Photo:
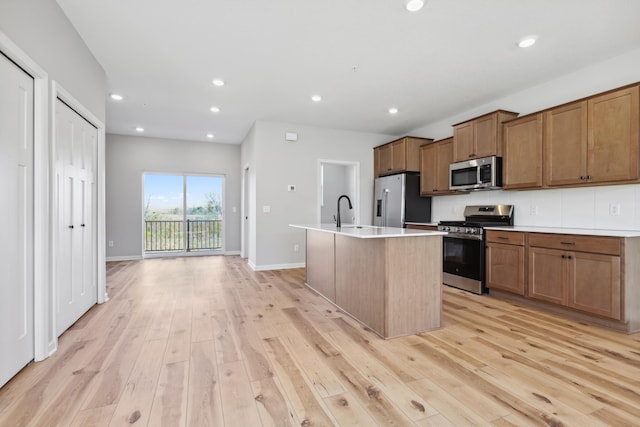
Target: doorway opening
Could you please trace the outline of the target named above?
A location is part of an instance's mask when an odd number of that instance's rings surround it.
[[[224,252],[224,176],[210,175],[174,175],[147,173],[143,177],[144,192],[143,227],[143,251],[145,257],[187,255],[203,255]]]
[[[325,160],[320,160],[319,167],[319,182],[320,186],[319,191],[319,205],[318,218],[320,223],[328,224],[335,223],[337,218],[337,200],[342,195],[348,195],[354,209],[348,210],[346,204],[342,207],[341,214],[341,223],[348,224],[358,223],[360,218],[359,169],[359,162],[353,162]]]

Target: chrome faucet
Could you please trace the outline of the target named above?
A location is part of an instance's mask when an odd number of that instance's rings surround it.
[[[352,204],[349,197],[346,195],[342,195],[338,198],[337,205],[337,220],[336,222],[337,228],[340,228],[341,226],[340,204],[340,202],[342,198],[346,198],[348,202],[348,205],[349,209],[353,209]]]

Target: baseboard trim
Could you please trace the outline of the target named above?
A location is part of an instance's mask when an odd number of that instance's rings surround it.
[[[282,270],[287,269],[304,268],[306,263],[283,264],[265,265],[255,265],[249,262],[249,266],[255,271]]]
[[[237,256],[241,255],[241,251],[227,251],[223,254],[226,256]]]
[[[142,256],[117,256],[115,257],[106,257],[106,262],[119,261],[130,261],[143,260]]]

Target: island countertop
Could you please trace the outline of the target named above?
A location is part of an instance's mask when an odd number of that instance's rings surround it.
[[[345,224],[341,228],[337,228],[335,224],[290,224],[291,227],[309,230],[339,234],[352,237],[361,238],[382,238],[405,237],[431,236],[446,235],[446,232],[424,230],[392,227],[382,227],[366,225]]]

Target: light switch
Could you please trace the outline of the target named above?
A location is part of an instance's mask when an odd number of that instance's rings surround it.
[[[263,207],[263,213],[270,213],[270,206],[266,205],[264,206]]]
[[[286,132],[285,135],[285,140],[294,142],[297,141],[298,137],[298,134],[295,132]]]

